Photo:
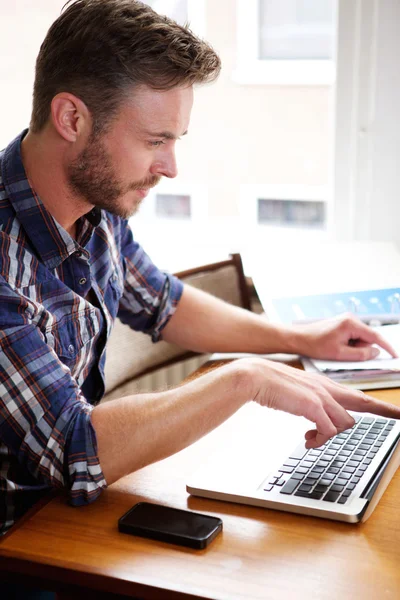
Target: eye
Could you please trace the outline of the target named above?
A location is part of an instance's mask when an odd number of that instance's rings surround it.
[[[165,142],[164,140],[159,140],[157,141],[150,141],[149,144],[152,147],[158,147],[166,143]]]

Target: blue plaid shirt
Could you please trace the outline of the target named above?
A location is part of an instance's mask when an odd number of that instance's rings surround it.
[[[116,316],[135,330],[148,332],[156,342],[176,307],[182,292],[182,284],[174,277],[159,271],[136,242],[126,221],[107,212],[94,209],[78,221],[75,240],[52,217],[28,182],[21,159],[20,147],[24,131],[0,155],[0,534],[8,530],[23,513],[52,488],[65,488],[73,505],[81,505],[94,500],[106,485],[97,454],[97,443],[90,416],[94,406],[102,397],[105,389],[104,380],[105,347]],[[90,290],[92,302],[86,299]]]

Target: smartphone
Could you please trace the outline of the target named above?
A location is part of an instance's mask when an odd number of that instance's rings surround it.
[[[138,536],[198,549],[205,549],[222,529],[222,519],[198,513],[140,501],[118,520],[118,531]]]

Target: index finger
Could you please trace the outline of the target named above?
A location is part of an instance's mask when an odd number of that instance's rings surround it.
[[[356,396],[353,394],[345,399],[343,398],[339,403],[347,410],[352,410],[358,412],[366,412],[375,414],[383,417],[395,419],[400,419],[400,407],[384,401],[375,398],[361,392]]]
[[[358,338],[366,342],[371,344],[375,344],[379,346],[385,350],[394,358],[398,358],[398,354],[392,345],[381,335],[373,329],[364,324],[360,324],[360,328],[362,335]]]

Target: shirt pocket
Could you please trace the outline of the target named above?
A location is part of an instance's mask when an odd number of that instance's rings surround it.
[[[47,344],[52,347],[62,362],[69,367],[73,376],[78,377],[83,367],[87,368],[92,361],[95,355],[93,351],[99,335],[100,325],[95,309],[87,308],[76,313],[61,316],[57,321],[47,325],[43,332]]]

